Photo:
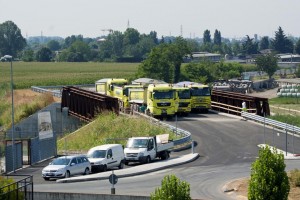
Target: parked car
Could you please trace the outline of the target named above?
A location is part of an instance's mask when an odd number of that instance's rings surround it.
[[[91,169],[91,165],[88,159],[85,155],[77,155],[73,156],[63,156],[55,159],[46,166],[42,171],[42,175],[45,180],[49,180],[51,178],[67,178],[71,176],[72,175],[76,175],[81,174],[86,175],[90,173]]]
[[[124,167],[125,160],[123,159],[125,158],[123,148],[121,144],[106,144],[104,145],[97,146],[92,148],[88,151],[87,156],[91,164],[92,168],[92,172],[106,171],[107,169],[111,169],[117,167],[122,170]]]

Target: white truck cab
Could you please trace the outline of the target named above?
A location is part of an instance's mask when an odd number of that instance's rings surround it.
[[[158,157],[163,160],[167,159],[169,158],[170,150],[174,145],[173,142],[162,140],[160,139],[163,138],[168,138],[168,134],[162,134],[164,135],[160,135],[152,137],[135,137],[129,138],[125,149],[124,148],[125,158],[125,162],[126,166],[129,162],[133,162],[148,163]]]

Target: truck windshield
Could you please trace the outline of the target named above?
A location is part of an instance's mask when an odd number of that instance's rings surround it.
[[[170,91],[157,91],[153,92],[153,98],[156,99],[170,99],[174,98],[174,94],[173,90],[168,90]]]
[[[147,148],[147,146],[148,140],[146,139],[129,139],[127,143],[127,147],[130,148]]]
[[[87,157],[90,158],[105,158],[106,154],[106,150],[94,150],[96,151],[88,152]]]
[[[201,88],[193,87],[191,91],[192,96],[210,96],[210,89],[207,87]]]
[[[191,95],[190,90],[179,90],[178,93],[179,99],[190,99],[191,97]]]

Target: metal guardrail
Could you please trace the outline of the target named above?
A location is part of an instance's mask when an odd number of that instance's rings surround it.
[[[51,93],[52,95],[53,96],[61,98],[61,89],[57,90],[50,90],[48,89],[35,86],[31,86],[31,90],[39,93]]]
[[[39,93],[51,93],[53,97],[54,96],[60,98],[61,98],[62,94],[62,88],[66,86],[60,85],[58,86],[31,86],[31,90]],[[76,87],[83,89],[89,88],[93,88],[96,86],[93,84],[87,84],[83,85],[73,85]]]
[[[276,127],[277,128],[291,132],[294,132],[300,135],[300,127],[295,126],[285,123],[270,119],[246,112],[241,112],[241,116],[245,118],[249,119],[265,124]]]

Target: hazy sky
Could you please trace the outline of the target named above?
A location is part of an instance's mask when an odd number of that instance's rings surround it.
[[[270,36],[272,38],[280,25],[286,35],[300,36],[300,0],[104,0],[0,0],[0,23],[10,20],[14,22],[21,30],[24,37],[28,36],[59,36],[64,37],[81,34],[85,37],[93,37],[109,34],[102,29],[111,29],[123,32],[126,30],[129,20],[129,26],[136,29],[141,33],[147,34],[151,31],[156,31],[159,37],[163,36],[179,36],[182,30],[183,37],[202,37],[204,30],[209,29],[213,38],[215,29],[220,30],[222,37],[237,38],[245,37],[246,34],[253,38],[255,33],[261,36]]]

